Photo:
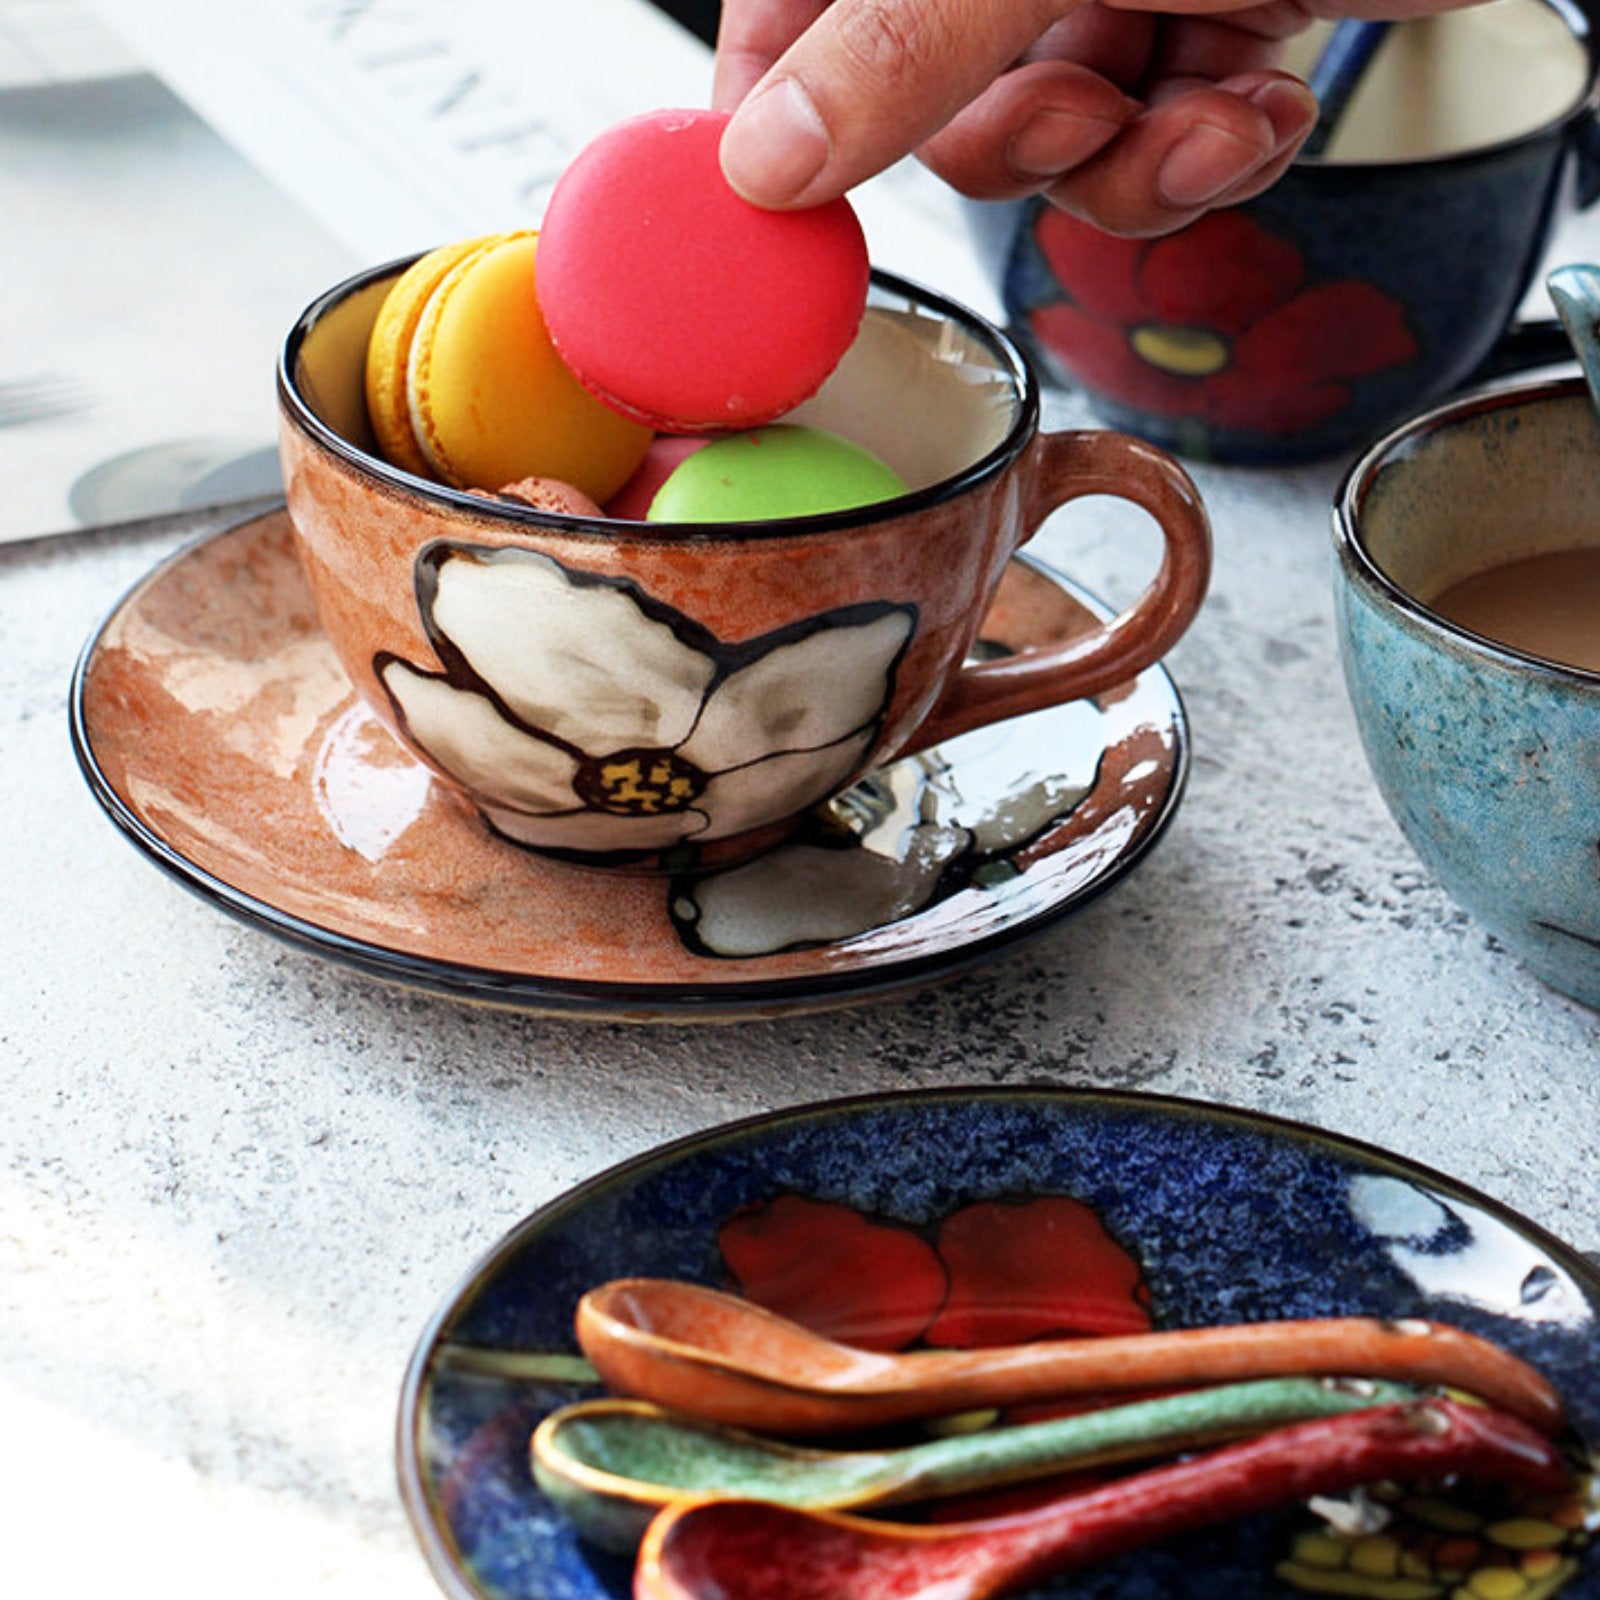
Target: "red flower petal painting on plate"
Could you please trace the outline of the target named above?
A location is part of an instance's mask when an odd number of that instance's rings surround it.
[[[1019,1202],[993,1201],[968,1206],[948,1216],[937,1233],[936,1248],[950,1276],[950,1289],[943,1308],[926,1336],[929,1344],[963,1347],[1021,1343],[1040,1338],[1142,1333],[1149,1328],[1148,1296],[1138,1264],[1106,1230],[1098,1214],[1086,1204],[1065,1196],[1043,1196]]]
[[[719,1250],[742,1295],[825,1335],[866,1349],[901,1349],[920,1338],[946,1298],[947,1274],[932,1247],[915,1233],[901,1225],[869,1218],[847,1206],[786,1194],[730,1217],[718,1233]]]
[[[741,1295],[817,1330],[866,1348],[897,1349],[916,1343],[962,1347],[1024,1342],[1040,1338],[1142,1332],[1150,1326],[1148,1294],[1139,1265],[1084,1202],[1062,1195],[988,1201],[959,1208],[927,1230],[863,1214],[849,1207],[789,1193],[731,1216],[718,1233],[719,1251]]]

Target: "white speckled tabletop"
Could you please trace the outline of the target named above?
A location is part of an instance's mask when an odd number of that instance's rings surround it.
[[[1214,517],[1218,568],[1203,616],[1169,661],[1192,720],[1194,763],[1182,809],[1160,846],[1125,883],[1022,950],[938,987],[848,1010],[714,1027],[612,1024],[495,1012],[379,985],[233,921],[161,874],[106,821],[77,770],[67,733],[67,691],[76,655],[109,606],[158,559],[219,519],[202,515],[0,549],[0,883],[0,1096],[0,1497],[38,1591],[77,1596],[158,1587],[166,1597],[432,1596],[396,1495],[391,1443],[401,1373],[425,1321],[467,1268],[518,1218],[583,1178],[667,1139],[765,1109],[867,1091],[964,1084],[1067,1085],[1159,1092],[1277,1113],[1416,1157],[1509,1204],[1581,1250],[1600,1251],[1600,1017],[1543,988],[1433,885],[1392,823],[1366,770],[1343,691],[1330,611],[1328,507],[1343,461],[1286,472],[1193,468]],[[1115,600],[1142,584],[1149,553],[1138,532],[1093,509],[1049,525],[1044,545],[1093,590]],[[1585,221],[1557,241],[1567,260],[1600,251],[1600,229]],[[1050,421],[1083,424],[1077,401],[1055,396]]]

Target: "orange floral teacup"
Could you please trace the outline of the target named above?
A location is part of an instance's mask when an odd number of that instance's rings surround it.
[[[361,388],[366,334],[401,263],[340,284],[308,309],[287,339],[280,369],[281,448],[290,514],[322,623],[356,689],[405,747],[475,806],[488,827],[521,845],[592,864],[676,868],[744,855],[780,838],[804,813],[884,760],[992,721],[1108,690],[1161,659],[1201,605],[1211,565],[1207,518],[1190,479],[1172,459],[1142,441],[1102,432],[1040,434],[1038,385],[1020,351],[998,330],[940,297],[878,275],[858,340],[822,391],[786,419],[826,427],[872,450],[901,475],[908,492],[862,509],[778,521],[685,525],[566,515],[447,488],[384,463],[374,447]],[[1148,589],[1127,611],[1089,633],[1002,660],[968,660],[1004,566],[1056,506],[1085,495],[1116,495],[1146,508],[1164,535],[1163,563]]]

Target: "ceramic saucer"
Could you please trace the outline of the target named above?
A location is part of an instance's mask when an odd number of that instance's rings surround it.
[[[1166,1097],[1067,1090],[956,1088],[840,1099],[730,1123],[656,1149],[588,1180],[519,1223],[470,1270],[423,1332],[402,1389],[398,1433],[400,1488],[427,1561],[451,1600],[628,1600],[631,1561],[586,1544],[530,1477],[529,1436],[551,1409],[600,1392],[577,1354],[572,1312],[587,1289],[625,1275],[679,1278],[729,1289],[843,1337],[891,1350],[1007,1341],[1287,1318],[1353,1315],[1432,1318],[1494,1339],[1536,1366],[1564,1397],[1576,1460],[1591,1458],[1600,1435],[1600,1272],[1526,1219],[1434,1170],[1288,1121]],[[1221,1524],[1017,1590],[1018,1600],[1287,1600],[1319,1593],[1394,1600],[1541,1600],[1562,1575],[1561,1600],[1600,1597],[1600,1549],[1578,1528],[1513,1526],[1465,1505],[1398,1501],[1387,1523],[1330,1540],[1310,1512],[1290,1511]],[[944,1514],[974,1515],[971,1501]]]
[[[491,835],[471,808],[433,780],[363,708],[320,632],[281,508],[204,539],[172,556],[130,591],[84,650],[70,698],[75,749],[96,799],[139,848],[186,886],[240,919],[363,972],[421,989],[530,1010],[642,1019],[748,1016],[827,1006],[941,978],[1043,931],[1120,880],[1144,858],[1174,815],[1188,767],[1188,732],[1180,697],[1164,670],[1150,670],[1113,694],[1017,719],[886,766],[822,809],[784,846],[736,868],[672,877],[595,872],[548,860]],[[1105,615],[1102,606],[1045,566],[1018,560],[1011,565],[984,629],[987,648],[1014,649]]]

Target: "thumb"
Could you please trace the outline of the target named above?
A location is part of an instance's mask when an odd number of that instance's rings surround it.
[[[1060,15],[1074,7],[1068,0],[835,0],[778,59],[738,105],[725,132],[721,148],[724,173],[731,185],[751,203],[772,208],[811,206],[831,200],[914,151],[1019,58]]]

